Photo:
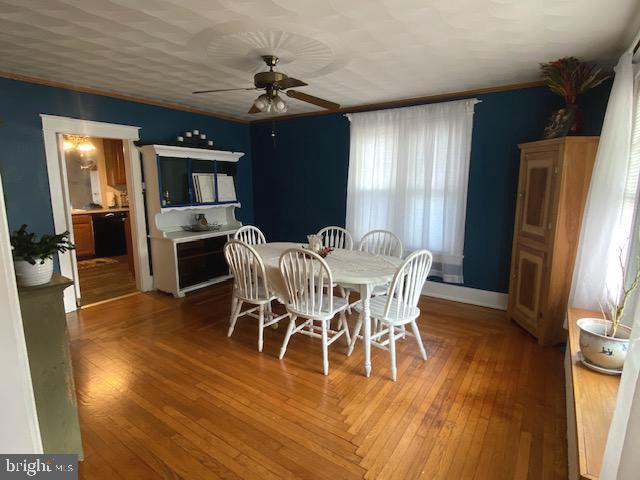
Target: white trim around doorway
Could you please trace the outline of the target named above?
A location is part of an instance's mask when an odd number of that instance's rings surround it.
[[[68,184],[64,157],[58,137],[64,134],[73,134],[104,138],[114,138],[123,140],[125,155],[125,170],[129,195],[129,211],[134,249],[134,264],[137,290],[148,291],[152,289],[152,280],[149,264],[141,166],[139,153],[133,142],[139,139],[139,127],[91,121],[51,115],[41,114],[50,193],[55,232],[70,231],[73,239],[73,233]],[[77,309],[77,298],[79,291],[77,264],[74,250],[63,254],[59,254],[60,274],[74,280],[75,289],[65,289],[65,310],[69,312]]]

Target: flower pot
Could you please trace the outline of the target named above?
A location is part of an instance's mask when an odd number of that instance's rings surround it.
[[[624,325],[619,325],[615,337],[611,337],[604,334],[611,331],[612,325],[611,321],[595,318],[581,318],[577,322],[580,332],[579,342],[582,355],[587,362],[598,367],[609,370],[621,371],[627,354],[631,329]]]
[[[34,286],[47,283],[51,280],[53,272],[53,259],[49,256],[42,264],[40,260],[37,260],[35,266],[26,261],[18,258],[14,259],[14,267],[18,286]]]

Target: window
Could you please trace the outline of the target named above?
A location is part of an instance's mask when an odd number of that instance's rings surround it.
[[[406,252],[426,248],[434,254],[433,274],[448,282],[463,283],[462,267],[468,174],[474,106],[479,101],[473,99],[355,114],[351,115],[351,139],[347,205],[347,227],[358,238],[373,229],[389,229],[402,239]]]
[[[638,183],[640,176],[640,93],[636,85],[634,102],[633,121],[631,140],[630,155],[624,191],[621,216],[618,228],[620,237],[630,237],[623,251],[625,257],[630,243],[637,241],[632,230],[638,195]]]

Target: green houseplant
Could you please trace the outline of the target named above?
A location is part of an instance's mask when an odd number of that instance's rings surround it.
[[[610,77],[610,75],[602,72],[601,69],[592,64],[582,61],[575,57],[565,57],[554,61],[540,64],[541,74],[543,79],[551,91],[563,97],[567,108],[573,108],[575,111],[569,133],[575,135],[581,133],[582,123],[581,113],[578,108],[577,101],[579,95],[597,86]]]
[[[68,231],[55,235],[42,235],[39,239],[34,232],[27,231],[27,225],[22,225],[20,229],[13,232],[11,236],[11,243],[13,250],[14,264],[18,285],[23,286],[34,286],[49,282],[53,272],[53,255],[59,252],[63,253],[76,247],[70,241]]]

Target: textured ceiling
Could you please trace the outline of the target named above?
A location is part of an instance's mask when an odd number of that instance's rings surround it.
[[[621,50],[637,8],[636,0],[218,0],[0,0],[0,70],[93,88],[247,118],[260,117],[246,114],[257,92],[232,92],[193,96],[192,90],[252,86],[252,74],[262,69],[260,54],[275,54],[283,58],[279,69],[310,84],[298,90],[349,106],[533,80],[538,78],[538,63],[568,55],[607,63]],[[289,98],[289,113],[312,111],[319,108]]]

